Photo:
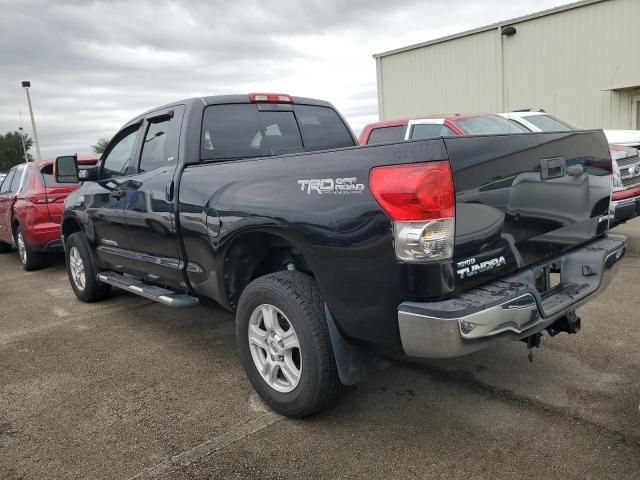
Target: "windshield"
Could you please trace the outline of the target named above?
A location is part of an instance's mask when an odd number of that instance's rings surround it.
[[[567,131],[578,130],[578,128],[572,125],[565,121],[562,121],[552,115],[548,114],[543,114],[541,115],[534,115],[526,116],[526,120],[531,123],[537,127],[542,131],[548,132],[551,131]]]
[[[471,135],[505,134],[516,133],[523,133],[527,131],[523,127],[513,124],[504,118],[496,115],[488,115],[484,116],[480,116],[458,119],[455,120],[456,125],[462,129],[466,135]]]

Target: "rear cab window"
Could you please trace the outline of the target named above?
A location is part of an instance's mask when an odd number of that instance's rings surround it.
[[[366,144],[374,144],[388,142],[401,141],[404,139],[406,127],[405,125],[396,125],[398,126],[379,127],[372,129],[367,139]]]
[[[226,159],[269,156],[344,147],[355,146],[355,142],[345,124],[335,111],[326,106],[267,104],[263,107],[253,103],[247,104],[232,104],[212,105],[206,108],[204,113],[201,142],[201,156],[203,160]]]

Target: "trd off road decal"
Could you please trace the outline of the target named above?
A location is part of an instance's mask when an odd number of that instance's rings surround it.
[[[506,265],[506,261],[504,256],[499,256],[476,264],[476,258],[471,258],[456,263],[458,268],[457,273],[460,279],[471,277],[483,272]]]
[[[351,194],[362,193],[365,188],[364,184],[357,182],[357,177],[350,177],[346,178],[338,178],[308,179],[301,179],[297,181],[301,191],[310,195],[313,192],[321,195],[328,194]]]

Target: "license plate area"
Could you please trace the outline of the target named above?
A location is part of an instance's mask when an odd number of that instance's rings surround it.
[[[561,288],[561,266],[560,262],[553,262],[534,268],[535,286],[537,290],[543,298],[553,294],[555,292]]]

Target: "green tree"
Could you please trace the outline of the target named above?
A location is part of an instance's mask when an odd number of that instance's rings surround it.
[[[21,139],[21,134],[17,131],[13,131],[0,136],[0,172],[6,172],[14,165],[24,162],[24,156],[23,147]],[[32,161],[32,157],[28,152],[33,143],[32,139],[26,134],[23,134],[28,159]]]
[[[91,149],[92,147],[94,153],[98,154],[102,154],[106,148],[110,140],[109,138],[104,137],[99,139],[98,140],[96,144],[91,146]]]

